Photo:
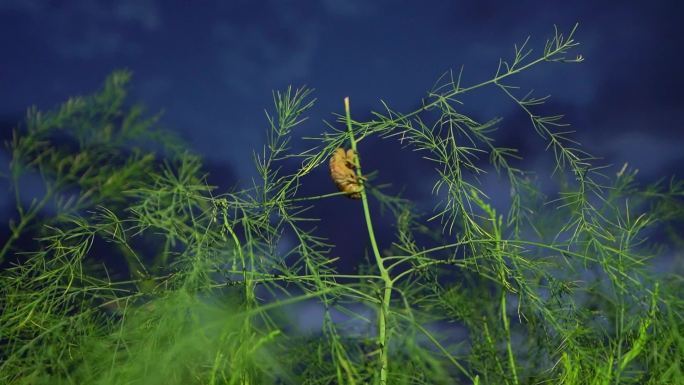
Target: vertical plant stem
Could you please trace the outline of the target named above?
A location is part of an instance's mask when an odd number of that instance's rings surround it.
[[[238,258],[234,258],[232,264],[232,270],[236,271],[238,259],[242,267],[242,276],[245,283],[244,290],[246,312],[248,312],[256,306],[256,297],[254,291],[253,273],[254,259],[254,254],[251,248],[251,233],[243,216],[242,223],[245,233],[245,246],[249,247],[249,252],[250,264],[248,265],[243,249],[243,245],[230,224],[227,207],[225,204],[221,207],[221,212],[223,220],[223,230],[229,233],[234,242],[234,247],[237,252]],[[249,336],[252,334],[252,318],[246,315],[242,323],[242,328],[240,336],[241,340],[241,351],[245,347],[245,351],[250,350],[246,347],[250,346]],[[248,385],[253,383],[250,368],[244,363],[238,363],[240,370],[240,381],[241,385]]]
[[[513,378],[513,384],[518,385],[519,384],[518,379],[516,365],[511,342],[510,326],[510,322],[507,315],[506,308],[506,288],[502,287],[500,302],[502,322],[504,327],[504,331],[506,339],[506,343],[508,362]]]
[[[387,270],[384,265],[384,262],[380,254],[373,228],[365,186],[361,191],[361,195],[365,219],[372,248],[373,253],[381,276],[384,283],[384,287],[378,314],[378,341],[381,349],[380,362],[380,376],[379,385],[387,385],[388,369],[389,362],[388,355],[388,343],[389,339],[387,322],[390,306],[393,282]],[[358,178],[362,178],[362,173],[357,148],[356,141],[352,129],[350,113],[349,98],[345,97],[344,101],[347,127],[352,150],[357,154],[355,167]]]
[[[488,215],[492,223],[493,235],[493,239],[495,243],[495,254],[498,261],[498,275],[501,283],[500,304],[500,315],[504,330],[508,363],[514,385],[518,385],[519,383],[515,358],[512,346],[510,328],[510,321],[507,312],[507,302],[506,297],[508,284],[507,283],[507,269],[504,260],[504,243],[501,229],[503,221],[503,216],[497,216],[495,209],[483,202],[475,191],[471,191],[472,198]],[[506,384],[510,383],[506,378]]]
[[[496,251],[501,261],[500,278],[502,283],[500,301],[501,315],[506,341],[506,345],[508,362],[513,379],[513,384],[518,385],[519,384],[515,359],[512,347],[510,328],[510,321],[507,314],[507,303],[506,299],[507,289],[503,283],[506,282],[506,275],[504,270],[501,229],[502,217],[497,218],[495,211],[490,208],[491,212],[490,213],[493,224],[494,232],[496,243]]]
[[[250,228],[247,224],[243,216],[242,222],[245,233],[246,245],[248,249],[249,264],[240,250],[241,261],[243,270],[243,279],[245,283],[245,299],[246,311],[248,312],[256,307],[255,284],[253,280],[253,270],[255,265],[254,260],[254,253],[252,241],[253,237]],[[243,363],[242,374],[242,385],[256,384],[256,377],[252,371],[252,366],[248,363]],[[252,321],[252,317],[246,316],[244,320],[241,338],[243,338],[243,345],[247,345],[250,340],[253,332]],[[240,243],[236,246],[241,248]]]

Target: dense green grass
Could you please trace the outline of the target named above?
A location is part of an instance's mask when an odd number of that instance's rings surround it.
[[[536,57],[526,44],[515,47],[513,60],[502,61],[492,79],[470,86],[450,73],[440,79],[415,112],[399,113],[388,106],[367,122],[355,121],[350,106],[304,151],[292,151],[292,137],[314,103],[308,88],[274,93],[275,108],[268,116],[267,144],[254,158],[260,180],[250,188],[215,196],[205,181],[201,158],[186,151],[181,143],[156,128],[156,119],[124,103],[129,73],[115,72],[94,96],[71,99],[53,112],[32,111],[7,145],[11,160],[8,179],[16,198],[16,213],[0,257],[6,267],[0,277],[0,382],[10,384],[365,384],[683,384],[684,328],[681,276],[653,273],[651,259],[678,253],[682,245],[684,183],[676,179],[642,187],[635,182],[636,170],[606,168],[579,147],[560,116],[538,114],[544,101],[513,86],[516,74],[539,66],[579,63],[573,29],[566,37],[556,32]],[[360,154],[354,169],[362,176],[365,139],[400,139],[405,151],[416,151],[435,166],[435,213],[422,216],[407,199],[386,194],[372,176],[365,179],[356,221],[367,228],[368,263],[355,274],[338,274],[328,241],[317,234],[307,211],[315,205],[333,205],[343,198],[331,182],[314,197],[297,193],[315,168],[324,167],[336,147],[354,148]],[[471,91],[485,87],[496,88],[530,117],[529,135],[541,136],[556,167],[552,176],[535,178],[532,170],[522,170],[517,149],[498,147],[494,139],[501,119],[480,123],[460,112],[462,100]],[[512,193],[505,212],[495,209],[476,176],[494,172]],[[302,333],[290,315],[301,304],[316,304],[325,310],[320,331]],[[391,245],[377,245],[378,213],[371,210],[373,200],[395,219],[396,238]],[[27,205],[23,195],[26,177],[41,179],[44,193]],[[541,193],[540,182],[554,181],[555,194]],[[296,240],[291,249],[282,251],[283,237]],[[333,322],[343,314],[348,321]]]

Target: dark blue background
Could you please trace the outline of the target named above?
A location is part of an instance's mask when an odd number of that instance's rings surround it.
[[[550,110],[566,114],[584,146],[618,168],[627,161],[647,182],[679,173],[684,161],[684,132],[681,120],[683,100],[682,38],[684,15],[680,1],[601,2],[597,1],[370,1],[366,0],[282,1],[177,1],[143,0],[102,1],[88,0],[66,1],[0,0],[0,120],[5,131],[20,121],[28,105],[49,108],[73,95],[93,92],[113,69],[127,68],[133,71],[132,100],[144,102],[152,113],[164,109],[163,125],[180,134],[194,150],[205,155],[213,183],[221,186],[248,185],[254,174],[251,151],[261,147],[267,125],[262,109],[271,107],[271,91],[305,84],[315,88],[318,103],[300,134],[313,135],[323,130],[322,119],[331,119],[330,112],[341,112],[343,96],[350,96],[355,117],[369,117],[368,110],[380,109],[379,98],[401,111],[412,111],[442,72],[464,66],[464,84],[474,84],[493,76],[499,57],[510,57],[513,45],[532,35],[531,45],[538,53],[556,24],[565,32],[576,22],[581,23],[576,37],[582,44],[577,51],[587,59],[579,65],[545,65],[515,79],[512,83],[553,95]],[[475,93],[462,108],[478,120],[504,116],[497,139],[521,147],[528,167],[544,170],[551,158],[527,121],[503,94],[496,92]],[[368,170],[379,169],[382,181],[393,181],[398,187],[410,180],[408,196],[427,200],[433,179],[425,177],[432,166],[397,162],[396,148],[371,142],[363,149]],[[307,186],[306,193],[330,193],[333,184]],[[484,178],[487,191],[497,196],[497,181]],[[349,226],[360,223],[356,218],[336,225]],[[313,176],[327,183],[324,169]],[[344,201],[341,211],[355,203]],[[359,252],[356,247],[337,252]]]

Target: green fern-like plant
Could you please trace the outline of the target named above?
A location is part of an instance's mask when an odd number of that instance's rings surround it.
[[[114,72],[96,95],[70,100],[49,114],[30,109],[25,126],[16,130],[6,148],[11,160],[8,180],[16,200],[16,212],[0,254],[4,269],[0,276],[0,382],[11,384],[522,384],[683,384],[684,327],[681,277],[654,273],[648,266],[652,257],[672,252],[668,245],[648,240],[657,231],[672,234],[671,246],[682,242],[676,231],[684,216],[684,183],[674,179],[643,187],[626,166],[613,175],[577,144],[560,115],[544,116],[537,111],[547,98],[522,93],[513,82],[517,74],[544,65],[581,62],[574,27],[566,36],[556,31],[536,56],[525,40],[488,80],[467,86],[462,73],[442,76],[417,110],[403,114],[386,105],[368,121],[354,121],[349,98],[344,100],[344,111],[304,151],[292,151],[293,138],[315,101],[307,88],[274,93],[274,110],[268,113],[266,145],[254,155],[259,178],[251,187],[218,194],[206,182],[201,158],[185,150],[184,145],[156,128],[156,117],[146,117],[141,107],[124,104],[129,73]],[[329,240],[318,235],[309,210],[316,205],[333,205],[346,194],[321,185],[319,195],[303,197],[299,190],[339,147],[352,149],[359,155],[351,166],[362,186],[358,211],[348,213],[367,229],[368,262],[350,274],[339,273]],[[530,118],[530,134],[545,140],[555,168],[549,182],[558,187],[555,195],[542,195],[539,178],[521,167],[518,149],[497,146],[496,131],[507,122],[497,118],[482,123],[462,112],[462,101],[471,91],[492,86]],[[369,138],[400,141],[406,151],[415,151],[434,166],[434,213],[425,214],[406,198],[387,193],[380,178],[369,175],[364,160]],[[511,190],[507,208],[494,205],[477,178],[489,171]],[[302,305],[321,308],[321,329],[304,333],[293,314]],[[396,236],[391,244],[381,244],[376,236],[381,222],[375,203],[394,219]],[[27,204],[23,193],[25,177],[37,177],[44,185],[43,195]]]

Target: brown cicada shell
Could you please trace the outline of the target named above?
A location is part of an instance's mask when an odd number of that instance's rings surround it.
[[[345,192],[347,197],[354,199],[360,199],[361,197],[360,191],[361,191],[363,187],[360,179],[356,173],[356,153],[351,149],[345,150],[342,148],[337,148],[333,154],[329,162],[330,174],[339,191]]]

